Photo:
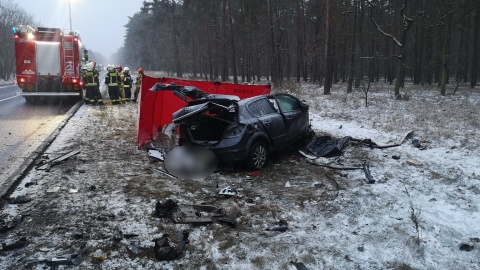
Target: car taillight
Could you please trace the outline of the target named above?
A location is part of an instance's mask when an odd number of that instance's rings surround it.
[[[72,79],[72,83],[77,83],[77,79]]]
[[[83,86],[84,83],[83,82],[79,82],[79,85],[82,86]]]

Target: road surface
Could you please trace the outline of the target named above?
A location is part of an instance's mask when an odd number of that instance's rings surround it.
[[[11,180],[15,172],[24,162],[46,139],[59,125],[63,120],[67,118],[67,113],[72,107],[74,103],[58,102],[51,104],[28,104],[23,97],[19,95],[21,91],[16,85],[0,87],[0,187],[5,188],[4,184]]]

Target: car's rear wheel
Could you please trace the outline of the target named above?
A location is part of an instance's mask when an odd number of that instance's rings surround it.
[[[266,145],[263,141],[258,141],[253,144],[248,157],[247,164],[248,168],[253,169],[259,169],[265,167],[269,160],[269,151]]]

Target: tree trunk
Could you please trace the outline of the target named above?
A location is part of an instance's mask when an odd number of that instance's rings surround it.
[[[348,80],[347,93],[352,93],[354,72],[355,64],[355,58],[356,38],[356,28],[357,18],[358,8],[358,4],[357,2],[353,2],[354,8],[354,14],[352,32],[352,38],[350,56],[349,71]]]
[[[331,94],[330,87],[331,89],[332,79],[333,66],[332,51],[331,45],[332,47],[333,23],[333,18],[332,14],[333,4],[333,0],[327,0],[326,3],[327,7],[326,22],[326,33],[325,50],[326,68],[324,86],[324,94],[326,95]]]
[[[479,58],[479,43],[480,21],[480,7],[476,7],[475,20],[474,33],[473,42],[472,55],[471,74],[471,78],[470,87],[473,88],[477,85],[478,66]]]
[[[235,42],[233,30],[233,24],[232,9],[231,0],[228,0],[228,19],[230,40],[231,44],[231,51],[232,67],[231,65],[234,83],[237,84],[238,82],[237,66],[236,55]]]
[[[445,33],[443,46],[442,51],[442,66],[441,64],[442,71],[440,87],[442,97],[446,95],[446,89],[445,91],[447,79],[448,74],[447,73],[448,54],[450,41],[451,37],[451,26],[452,16],[453,16],[452,12],[449,12],[446,19],[445,26]]]

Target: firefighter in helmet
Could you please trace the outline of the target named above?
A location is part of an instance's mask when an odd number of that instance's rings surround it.
[[[123,70],[123,81],[122,79],[125,96],[126,101],[129,102],[131,101],[131,91],[133,80],[129,72],[129,68],[127,67],[126,66]]]
[[[138,75],[136,79],[136,88],[134,94],[134,102],[136,102],[137,101],[141,86],[142,79],[144,74],[144,72],[143,68],[139,68],[137,69]]]
[[[108,87],[108,91],[110,99],[113,105],[120,104],[120,98],[119,89],[120,77],[117,71],[113,66],[106,67],[108,72],[105,78],[105,83]]]
[[[82,75],[84,83],[86,88],[85,103],[88,104],[93,104],[98,103],[99,105],[103,105],[103,101],[99,88],[99,74],[97,70],[96,69],[96,62],[92,61],[86,65],[86,71],[85,69]]]
[[[120,79],[118,87],[119,88],[120,102],[120,103],[124,103],[126,102],[124,89],[123,80],[124,76],[123,71],[123,69],[121,65],[117,65],[116,68],[115,68],[118,74]]]

